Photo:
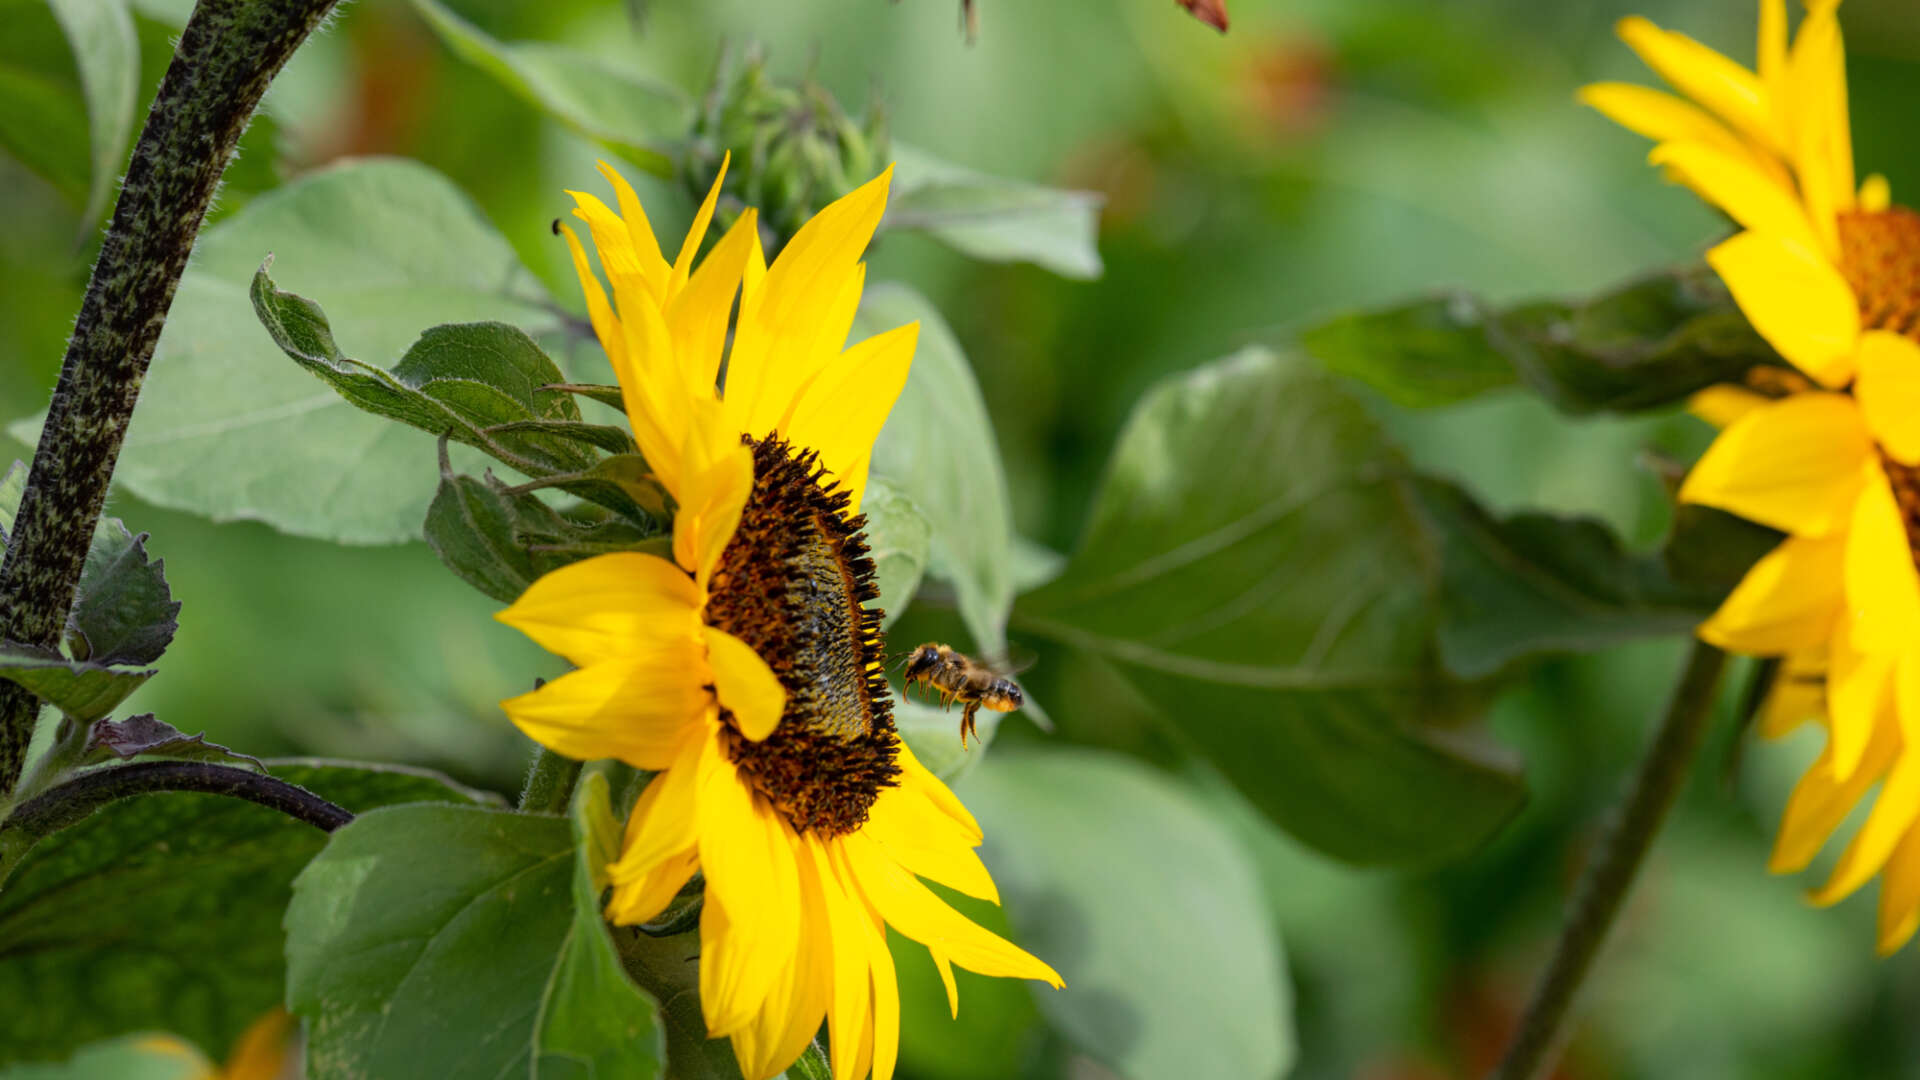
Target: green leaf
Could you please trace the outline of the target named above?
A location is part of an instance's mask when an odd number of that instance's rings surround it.
[[[894,142],[895,173],[891,197],[881,229],[922,230],[966,255],[989,261],[1028,261],[1068,278],[1098,278],[1104,269],[1096,246],[1102,196],[1094,192],[1060,190],[980,173],[942,161],[925,152]]]
[[[68,1060],[55,1064],[28,1064],[0,1070],[0,1080],[201,1080],[218,1075],[215,1068],[199,1050],[169,1035],[149,1032],[91,1044],[80,1049]]]
[[[296,535],[358,543],[393,543],[415,538],[436,484],[431,438],[356,409],[282,356],[251,310],[247,294],[263,256],[277,251],[281,285],[300,293],[325,296],[334,309],[330,327],[347,353],[399,357],[428,325],[497,319],[539,334],[556,324],[543,296],[507,244],[444,177],[414,162],[366,159],[321,169],[259,198],[203,235],[177,294],[116,470],[116,483],[147,501],[220,519],[255,519]],[[9,429],[28,443],[38,440],[37,421]]]
[[[211,762],[246,767],[265,773],[268,768],[259,759],[233,751],[227,747],[206,741],[204,733],[188,736],[147,712],[131,717],[125,721],[99,720],[89,729],[80,765],[90,765],[115,759],[128,760],[138,756],[149,756]]]
[[[927,518],[914,501],[883,480],[876,478],[867,486],[861,511],[867,520],[865,531],[871,555],[874,561],[880,594],[878,604],[886,614],[885,625],[890,625],[909,604],[917,590],[928,561],[932,530]]]
[[[621,975],[599,916],[598,887],[578,877],[596,869],[575,856],[576,829],[582,846],[596,851],[608,842],[603,793],[588,786],[575,808],[575,826],[563,819],[468,807],[408,806],[374,811],[336,832],[297,880],[287,916],[288,1002],[307,1021],[309,1066],[316,1075],[339,1076],[657,1076],[662,1054],[654,1003]],[[584,912],[578,902],[583,890],[592,892]]]
[[[87,106],[91,175],[82,228],[90,232],[103,213],[128,147],[135,113],[140,69],[138,42],[132,18],[121,0],[48,0],[73,52]]]
[[[539,42],[502,43],[434,0],[414,0],[414,6],[457,56],[481,69],[523,100],[578,133],[616,151],[656,175],[671,175],[676,143],[685,137],[692,123],[692,104],[675,88],[645,78],[630,69],[571,48]]]
[[[78,209],[88,201],[90,181],[95,174],[89,136],[90,128],[71,44],[52,5],[43,0],[0,0],[0,24],[7,28],[0,36],[0,147],[54,187]]]
[[[1487,311],[1469,294],[1453,292],[1381,309],[1346,314],[1303,331],[1299,342],[1331,370],[1367,382],[1397,404],[1414,408],[1444,405],[1515,383],[1519,379],[1510,360],[1490,339]]]
[[[1498,312],[1461,292],[1369,312],[1345,315],[1305,331],[1300,341],[1332,369],[1361,379],[1400,404],[1418,407],[1445,404],[1518,381],[1569,414],[1640,411],[1673,403],[1713,383],[1739,380],[1751,367],[1783,362],[1754,330],[1717,277],[1703,265],[1652,274],[1579,302],[1539,301]]]
[[[0,644],[0,677],[21,685],[45,703],[52,705],[77,721],[88,722],[108,714],[157,672],[152,669],[108,666],[86,661],[71,660],[54,650],[44,650],[16,644]]]
[[[89,1042],[130,1032],[160,1029],[174,1032],[198,1045],[224,1050],[255,1018],[282,1001],[284,974],[280,923],[296,872],[323,846],[324,833],[253,803],[216,795],[160,793],[114,802],[73,827],[42,840],[25,858],[0,893],[0,996],[10,1004],[0,1015],[0,1063],[60,1057]],[[422,770],[298,761],[273,763],[274,774],[355,811],[408,800],[469,801],[478,796]]]
[[[252,302],[262,323],[288,356],[330,385],[348,401],[368,412],[476,447],[530,475],[580,471],[593,463],[594,456],[572,439],[555,437],[540,421],[580,421],[578,406],[568,394],[543,389],[562,380],[560,370],[524,332],[498,322],[434,326],[423,333],[391,372],[340,354],[323,311],[315,301],[276,289],[268,272],[271,256],[252,279]]]
[[[98,664],[151,664],[160,657],[175,634],[180,603],[173,600],[165,577],[163,560],[150,560],[145,549],[146,533],[133,536],[119,519],[105,518],[99,522],[78,585],[77,599],[69,617],[67,636],[75,655]]]
[[[1128,1080],[1188,1080],[1195,1077],[1276,1078],[1291,1065],[1295,1049],[1285,961],[1255,869],[1232,836],[1177,786],[1139,764],[1108,753],[1076,750],[1000,754],[965,780],[959,792],[987,833],[983,853],[1001,890],[1015,941],[1059,970],[1067,985],[1063,992],[1036,986],[1033,994],[1052,1027]]]
[[[1010,500],[993,430],[973,372],[944,320],[924,297],[903,285],[883,284],[869,289],[863,299],[853,336],[859,338],[915,321],[922,325],[910,375],[875,445],[872,472],[915,503],[932,528],[928,572],[954,585],[960,612],[980,652],[995,653],[1005,648],[1005,623],[1012,604]]]
[[[1145,395],[1121,435],[1079,546],[1060,577],[1020,601],[1019,624],[1111,661],[1177,731],[1281,827],[1328,854],[1357,863],[1427,861],[1459,854],[1480,843],[1517,811],[1523,792],[1511,772],[1461,752],[1419,721],[1443,719],[1474,702],[1435,662],[1433,601],[1439,570],[1404,462],[1338,381],[1300,357],[1250,350],[1174,378]]]
[[[1643,637],[1687,634],[1725,598],[1726,587],[1674,579],[1660,554],[1631,554],[1607,525],[1595,519],[1526,512],[1497,520],[1455,484],[1425,479],[1417,487],[1420,503],[1440,536],[1442,564],[1439,639],[1442,658],[1451,672],[1468,679],[1491,675],[1513,660],[1540,653],[1591,651]]]

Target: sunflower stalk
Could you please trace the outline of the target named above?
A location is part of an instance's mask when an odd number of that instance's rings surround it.
[[[1717,689],[1728,656],[1718,648],[1696,639],[1662,722],[1615,817],[1604,834],[1575,891],[1571,909],[1547,969],[1533,995],[1514,1038],[1492,1076],[1492,1080],[1530,1080],[1547,1074],[1558,1052],[1573,1003],[1630,890],[1641,865],[1695,762],[1717,699]]]
[[[126,170],[124,183],[76,320],[0,573],[0,639],[43,648],[58,645],[146,369],[209,204],[253,111],[280,68],[332,8],[336,0],[200,0],[185,27]],[[13,790],[21,774],[40,705],[31,694],[13,683],[0,684],[0,796]]]

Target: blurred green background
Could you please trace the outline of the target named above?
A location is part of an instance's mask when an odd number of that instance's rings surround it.
[[[915,235],[891,235],[873,255],[873,279],[903,278],[936,300],[976,366],[1007,467],[1019,533],[1057,551],[1071,550],[1114,437],[1137,396],[1159,378],[1337,311],[1451,285],[1505,299],[1585,291],[1697,253],[1724,226],[1644,164],[1645,143],[1573,104],[1574,87],[1599,77],[1649,81],[1610,25],[1637,11],[1749,61],[1755,12],[1750,0],[1235,0],[1226,38],[1186,19],[1169,0],[980,1],[980,38],[964,42],[952,0],[647,1],[643,26],[615,0],[451,0],[449,5],[499,38],[563,42],[633,63],[675,86],[703,88],[723,41],[760,40],[785,74],[812,72],[853,111],[877,96],[899,138],[980,170],[1104,194],[1101,280],[1071,282],[1026,265],[984,265]],[[1634,759],[1680,661],[1674,642],[1546,663],[1493,709],[1493,736],[1525,760],[1531,804],[1493,844],[1462,862],[1421,872],[1356,871],[1302,850],[1185,754],[1100,667],[1049,647],[1026,681],[1060,726],[1051,737],[1010,721],[994,755],[1042,741],[1134,746],[1226,825],[1259,876],[1292,990],[1298,1077],[1404,1080],[1477,1075],[1491,1064],[1548,948],[1581,851]],[[496,606],[451,577],[423,544],[361,550],[284,537],[253,523],[214,524],[119,496],[112,507],[164,558],[183,613],[165,670],[131,705],[250,752],[368,757],[427,764],[496,790],[515,787],[526,750],[495,705],[559,664],[489,617]],[[1920,1068],[1920,975],[1911,953],[1873,958],[1870,891],[1823,913],[1763,869],[1779,807],[1819,736],[1741,747],[1731,728],[1739,668],[1712,745],[1621,923],[1562,1077],[1804,1077],[1910,1075]],[[454,57],[403,0],[359,0],[292,62],[231,175],[217,213],[231,213],[256,193],[344,155],[398,154],[429,163],[467,191],[557,297],[578,297],[550,221],[570,207],[561,189],[592,184],[596,150]],[[1434,413],[1377,412],[1423,467],[1459,478],[1493,506],[1593,513],[1647,543],[1667,524],[1658,483],[1635,459],[1649,446],[1690,457],[1707,432],[1689,417],[1568,421],[1516,391]],[[50,185],[25,163],[0,154],[0,418],[44,408],[98,238],[79,192]],[[908,999],[902,1074],[928,1080],[1111,1075],[1048,1031],[1024,988],[963,976],[961,1019],[950,1021],[930,968],[902,961]],[[1909,117],[1920,82],[1920,28],[1908,0],[1847,0],[1857,159],[1902,188],[1920,169]],[[0,19],[25,29],[3,47],[54,82],[77,79],[37,0],[0,0]],[[964,637],[939,588],[928,588],[893,633],[896,644]],[[156,84],[181,2],[140,0],[144,96]],[[642,191],[669,236],[691,212],[684,192],[656,181]],[[1157,949],[1182,950],[1185,913],[1170,910],[1136,928]],[[1187,1001],[1156,1001],[1176,1026]],[[262,334],[262,363],[283,363]]]

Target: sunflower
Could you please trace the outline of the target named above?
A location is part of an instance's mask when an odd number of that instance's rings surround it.
[[[1761,0],[1757,69],[1750,70],[1685,36],[1633,17],[1620,22],[1619,35],[1684,98],[1625,83],[1589,85],[1580,97],[1622,125],[1658,141],[1649,159],[1732,218],[1743,230],[1709,250],[1707,259],[1755,328],[1796,370],[1758,369],[1748,385],[1716,387],[1696,398],[1695,408],[1723,429],[1681,487],[1682,500],[1721,508],[1785,532],[1785,541],[1755,565],[1698,633],[1713,645],[1783,661],[1761,727],[1776,736],[1808,718],[1824,724],[1828,742],[1789,799],[1770,866],[1776,873],[1803,870],[1876,783],[1872,809],[1812,901],[1833,904],[1880,874],[1878,945],[1883,954],[1900,949],[1920,923],[1920,474],[1920,214],[1892,203],[1887,181],[1875,175],[1856,187],[1837,0],[1812,0],[1790,45],[1785,0]]]
[[[828,1023],[835,1080],[894,1072],[900,1007],[887,926],[928,947],[958,1015],[952,963],[989,975],[1061,981],[1051,968],[949,908],[921,879],[997,903],[996,887],[974,851],[983,834],[966,808],[899,740],[891,716],[877,595],[859,513],[874,442],[906,379],[919,328],[908,324],[843,349],[865,281],[861,257],[884,210],[891,170],[820,211],[767,266],[751,209],[695,264],[725,172],[725,163],[672,264],[666,263],[632,188],[603,164],[618,197],[618,214],[593,195],[571,191],[611,288],[611,302],[574,231],[564,227],[593,327],[614,368],[637,445],[676,505],[671,559],[640,553],[605,554],[546,574],[500,617],[578,668],[502,706],[520,730],[554,751],[580,759],[613,758],[656,773],[633,810],[612,879],[608,918],[625,926],[655,918],[697,870],[702,873],[700,997],[709,1034],[729,1037],[748,1080],[779,1074]]]

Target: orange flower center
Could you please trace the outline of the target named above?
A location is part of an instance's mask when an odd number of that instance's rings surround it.
[[[1878,212],[1851,211],[1840,214],[1837,221],[1841,248],[1840,268],[1858,300],[1863,328],[1894,331],[1920,341],[1920,213],[1897,206]]]
[[[817,455],[772,437],[752,444],[756,479],[739,524],[712,577],[706,620],[746,642],[767,663],[788,693],[786,708],[773,734],[756,743],[739,734],[731,713],[722,709],[723,739],[739,773],[799,830],[835,835],[858,830],[881,790],[898,782],[897,741],[885,675],[881,609],[865,606],[878,595],[860,516],[848,516],[848,496],[817,467]]]

